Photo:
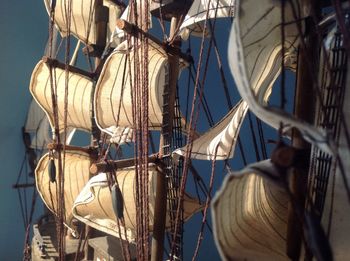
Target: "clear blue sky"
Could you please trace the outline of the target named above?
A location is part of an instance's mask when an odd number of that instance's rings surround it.
[[[21,128],[24,123],[27,108],[30,100],[30,96],[28,88],[31,72],[34,66],[43,55],[43,51],[45,46],[47,35],[47,15],[42,1],[19,1],[1,0],[0,17],[0,45],[1,49],[0,58],[0,120],[0,161],[1,165],[0,198],[0,260],[22,260],[22,253],[24,238],[24,231],[17,193],[11,187],[15,182],[24,154],[21,135]]]

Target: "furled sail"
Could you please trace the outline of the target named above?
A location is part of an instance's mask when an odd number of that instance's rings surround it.
[[[89,131],[91,130],[91,109],[92,105],[91,98],[91,94],[93,85],[93,81],[87,77],[77,73],[69,72],[68,91],[68,105],[67,110],[68,116],[67,123],[67,127],[77,128],[82,130]],[[30,91],[35,99],[40,105],[46,113],[50,121],[51,126],[54,127],[54,119],[51,94],[50,73],[50,68],[42,59],[36,66],[32,74],[30,85]],[[62,131],[64,127],[64,118],[65,70],[56,67],[53,69],[53,77],[54,87],[57,88],[57,105],[60,131]]]
[[[109,188],[106,173],[101,173],[91,179],[78,196],[74,204],[73,211],[73,215],[79,220],[96,229],[117,237],[125,238],[125,234],[128,240],[134,241],[136,234],[136,188],[135,167],[123,169],[117,171],[117,182],[123,198],[124,203],[123,214],[125,222],[125,227],[119,226],[113,209],[111,192]],[[156,185],[157,181],[156,176],[160,175],[157,170],[155,164],[149,164],[149,189],[150,193],[149,197],[150,229],[152,231],[154,216]],[[184,201],[184,221],[203,208],[198,201],[185,194]],[[165,226],[169,227],[169,221],[168,219]]]
[[[204,28],[203,24],[206,19],[207,11],[209,8],[208,19],[231,17],[234,17],[235,0],[219,0],[215,1],[207,0],[194,0],[183,22],[180,27],[180,32],[181,36],[185,41],[189,36],[190,34],[201,37],[203,32]]]
[[[225,260],[289,260],[286,253],[287,215],[288,196],[283,189],[266,179],[251,172],[251,173],[238,177],[234,174],[227,175],[222,186],[213,199],[212,208],[213,226],[215,241],[222,259]]]
[[[253,113],[263,121],[277,129],[282,121],[285,128],[296,127],[301,131],[305,139],[316,144],[321,148],[331,153],[335,152],[333,147],[327,143],[326,134],[308,124],[297,119],[283,111],[276,108],[270,108],[262,104],[261,100],[267,93],[271,92],[271,88],[274,81],[281,71],[282,47],[281,38],[281,2],[266,0],[259,2],[259,8],[256,8],[256,1],[248,0],[244,1],[236,0],[236,7],[235,20],[232,26],[229,43],[229,60],[230,68],[235,80],[238,89],[242,97],[248,104]],[[298,2],[297,0],[285,2],[285,19],[284,23],[285,39],[285,53],[284,62],[296,60],[296,48],[298,44],[300,34],[296,21],[302,17],[301,13],[294,17],[292,5],[297,6]]]
[[[207,132],[195,140],[193,141],[192,152],[190,157],[194,159],[213,160],[214,158],[217,160],[224,160],[233,157],[234,151],[241,125],[248,109],[246,102],[240,101],[221,121]],[[187,146],[181,148],[174,151],[174,153],[184,156],[186,153]]]
[[[101,19],[108,19],[107,36],[111,35],[115,28],[117,19],[121,13],[121,8],[111,0],[103,0],[103,6],[108,7],[108,13],[105,14],[102,9],[96,11],[95,5],[98,0],[77,0],[73,1],[61,0],[56,0],[54,16],[54,21],[62,36],[66,36],[68,31],[67,16],[68,18],[69,3],[71,3],[71,14],[70,18],[71,22],[70,27],[70,31],[75,37],[88,44],[96,44],[97,39],[96,26],[95,24]],[[50,13],[50,0],[44,0],[45,5],[48,13]],[[106,18],[102,16],[106,15]]]
[[[74,201],[89,179],[90,158],[87,153],[80,151],[72,151],[66,150],[64,167],[63,171],[65,179],[64,180],[64,192],[65,214],[65,221],[67,226],[73,228],[71,227],[72,217],[72,209]],[[40,160],[37,166],[35,173],[36,184],[38,192],[46,206],[54,213],[57,214],[58,205],[57,204],[58,200],[57,196],[58,190],[58,183],[50,181],[50,157],[48,152]],[[57,159],[54,160],[57,171],[58,169],[58,162]],[[59,180],[58,170],[56,173],[56,180]]]
[[[114,51],[106,61],[104,65],[98,81],[96,87],[94,98],[94,102],[96,121],[99,127],[106,132],[106,128],[113,126],[124,127],[133,127],[132,96],[133,91],[132,87],[134,79],[130,80],[130,76],[134,77],[135,73],[133,64],[129,66],[128,55],[123,51]],[[162,51],[157,49],[159,47],[150,42],[148,55],[149,59],[149,127],[151,129],[160,129],[162,122],[163,91],[166,84],[168,84],[168,62],[166,54]],[[134,60],[133,51],[130,51],[130,60],[132,64]],[[131,67],[131,73],[129,70]]]

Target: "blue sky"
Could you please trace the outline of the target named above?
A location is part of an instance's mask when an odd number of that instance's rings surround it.
[[[24,231],[22,219],[19,208],[19,204],[17,193],[10,187],[15,183],[24,154],[21,135],[21,128],[24,123],[26,115],[26,111],[30,101],[30,96],[28,88],[31,72],[35,65],[43,55],[43,51],[45,46],[47,35],[47,15],[42,1],[19,1],[1,0],[0,17],[1,48],[0,59],[0,88],[1,92],[0,97],[0,145],[1,178],[0,185],[0,204],[1,208],[0,223],[0,260],[21,260],[24,238]]]

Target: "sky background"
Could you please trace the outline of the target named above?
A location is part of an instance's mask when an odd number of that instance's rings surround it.
[[[1,170],[0,193],[0,260],[21,260],[24,240],[24,230],[17,193],[12,186],[16,181],[25,152],[22,140],[21,129],[25,121],[27,110],[31,99],[28,87],[32,70],[43,55],[48,34],[48,17],[42,0],[30,1],[20,1],[2,0],[0,11],[0,28],[1,38],[0,45],[1,49],[0,58],[0,86],[1,90],[0,99],[0,156]],[[224,100],[216,64],[211,62],[207,81],[206,94],[210,108],[213,108],[213,117],[216,122],[226,113],[228,109]],[[227,43],[230,25],[230,23],[218,23],[217,38],[222,57],[226,57]],[[213,241],[210,239],[203,242],[198,260],[217,260],[218,256]],[[185,243],[187,249],[193,249],[197,236],[201,217],[198,215],[185,226],[186,233],[193,234],[191,242]],[[238,101],[239,97],[234,87],[232,78],[228,72],[227,62],[224,58],[224,67],[228,78],[232,101]],[[225,170],[220,162],[217,168],[217,176],[215,184],[215,190],[220,186]],[[231,162],[235,169],[240,169],[243,165],[237,149],[236,156]],[[198,163],[200,172],[210,173],[210,164]],[[247,132],[242,138],[245,145],[249,148],[252,142]],[[253,161],[255,155],[252,151],[246,155],[249,161]],[[191,41],[193,51],[198,47],[200,41]],[[202,131],[208,128],[208,124],[200,124],[198,128]],[[270,131],[265,136],[266,140],[275,137]],[[207,182],[210,174],[204,174],[204,178]],[[248,124],[245,120],[244,129],[248,128]],[[185,260],[189,259],[193,251],[191,251]],[[187,49],[187,43],[182,48]],[[205,121],[201,117],[200,122]]]
[[[31,98],[28,87],[31,73],[35,65],[43,55],[48,29],[48,18],[42,1],[20,1],[2,0],[0,11],[0,30],[1,36],[0,45],[1,49],[0,58],[0,159],[1,166],[0,195],[0,260],[21,260],[24,240],[24,227],[20,211],[17,193],[11,186],[15,183],[24,155],[24,148],[22,140],[21,129],[25,121],[28,106]]]

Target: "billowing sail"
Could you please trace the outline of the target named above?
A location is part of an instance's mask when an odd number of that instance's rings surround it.
[[[269,181],[251,172],[251,173],[238,177],[233,174],[228,175],[225,179],[221,189],[215,196],[212,205],[213,228],[216,245],[223,260],[289,260],[286,253],[287,215],[288,197],[284,190]]]
[[[281,2],[277,2],[266,0],[259,2],[259,8],[256,8],[256,1],[248,0],[245,1],[237,0],[235,19],[231,31],[229,43],[229,60],[230,68],[241,96],[246,101],[253,113],[263,121],[278,129],[282,121],[285,128],[295,127],[299,129],[304,137],[306,139],[332,154],[334,150],[331,145],[327,144],[326,134],[308,124],[297,119],[283,111],[276,108],[270,108],[263,105],[262,99],[270,92],[274,81],[281,71],[282,48],[281,35]],[[286,2],[285,7],[285,23],[284,27],[285,33],[285,55],[284,59],[285,63],[295,60],[296,56],[296,48],[298,45],[300,33],[296,21],[303,15],[299,14],[294,18],[292,6],[298,4],[296,0]]]
[[[66,226],[71,227],[73,203],[80,192],[89,180],[90,157],[87,153],[80,151],[72,151],[66,150],[65,161],[63,172],[64,174],[64,192],[65,214]],[[36,184],[38,192],[46,206],[54,213],[57,215],[58,205],[58,182],[51,182],[52,178],[50,172],[52,162],[48,152],[40,160],[37,166],[35,173]],[[59,181],[58,168],[58,162],[55,158],[56,174],[56,180]]]
[[[73,215],[79,220],[96,229],[117,237],[127,238],[131,241],[135,241],[136,231],[136,186],[135,169],[132,167],[117,171],[117,182],[122,195],[123,205],[123,215],[125,222],[125,227],[119,226],[115,213],[113,209],[111,192],[109,188],[106,173],[101,173],[91,179],[78,196],[74,204],[73,211]],[[149,169],[149,189],[150,193],[149,198],[150,231],[153,227],[155,202],[156,185],[157,181],[156,175],[162,175],[157,170],[155,164],[150,164]],[[203,208],[198,201],[185,194],[184,201],[184,221]],[[169,222],[167,219],[166,226],[169,227]]]
[[[108,37],[115,28],[117,19],[121,13],[120,7],[110,0],[103,0],[103,5],[108,8],[108,12],[107,12],[101,8],[98,12],[95,7],[97,0],[76,0],[72,1],[62,0],[56,0],[54,16],[55,25],[57,26],[62,36],[66,36],[68,31],[68,26],[67,22],[68,18],[69,3],[71,3],[71,14],[70,18],[71,22],[70,27],[71,34],[72,34],[83,42],[89,44],[96,44],[96,23],[102,19],[107,19],[108,23],[107,32]],[[50,14],[50,0],[44,0],[47,11]]]
[[[82,130],[89,131],[91,130],[91,109],[92,105],[91,98],[91,94],[93,85],[93,81],[87,77],[77,73],[69,72],[68,91],[68,103],[67,110],[68,116],[67,123],[67,127],[77,128]],[[35,99],[40,105],[46,113],[50,121],[52,128],[54,125],[54,119],[51,94],[50,73],[49,66],[44,61],[40,61],[36,66],[32,74],[30,85],[30,91]],[[57,105],[60,131],[62,131],[64,127],[64,111],[65,89],[65,71],[59,68],[54,68],[52,71],[54,87],[57,88]]]
[[[129,67],[128,57],[126,53],[122,51],[114,51],[106,61],[103,68],[96,86],[94,98],[94,103],[96,119],[98,125],[103,131],[111,126],[126,127],[133,127],[132,97],[134,90],[132,87],[135,75],[133,63],[134,59],[132,50],[130,56],[131,65]],[[148,67],[149,73],[149,129],[160,129],[162,122],[163,91],[166,84],[168,84],[168,62],[166,54],[156,48],[160,48],[152,43],[149,46],[149,63]],[[133,78],[130,82],[130,74]],[[129,69],[131,66],[131,73]]]
[[[224,160],[232,157],[234,153],[236,143],[240,128],[245,116],[248,109],[246,102],[240,101],[219,123],[201,136],[193,141],[192,152],[190,157],[193,159],[211,160],[215,159],[220,160]],[[176,150],[173,152],[180,155],[185,155],[186,153],[187,146],[184,147]]]
[[[203,24],[204,20],[206,20],[207,11],[209,8],[208,19],[220,18],[229,17],[234,17],[235,0],[217,0],[213,1],[209,0],[194,0],[183,22],[180,27],[180,33],[182,38],[186,40],[190,34],[201,37],[204,29]]]

